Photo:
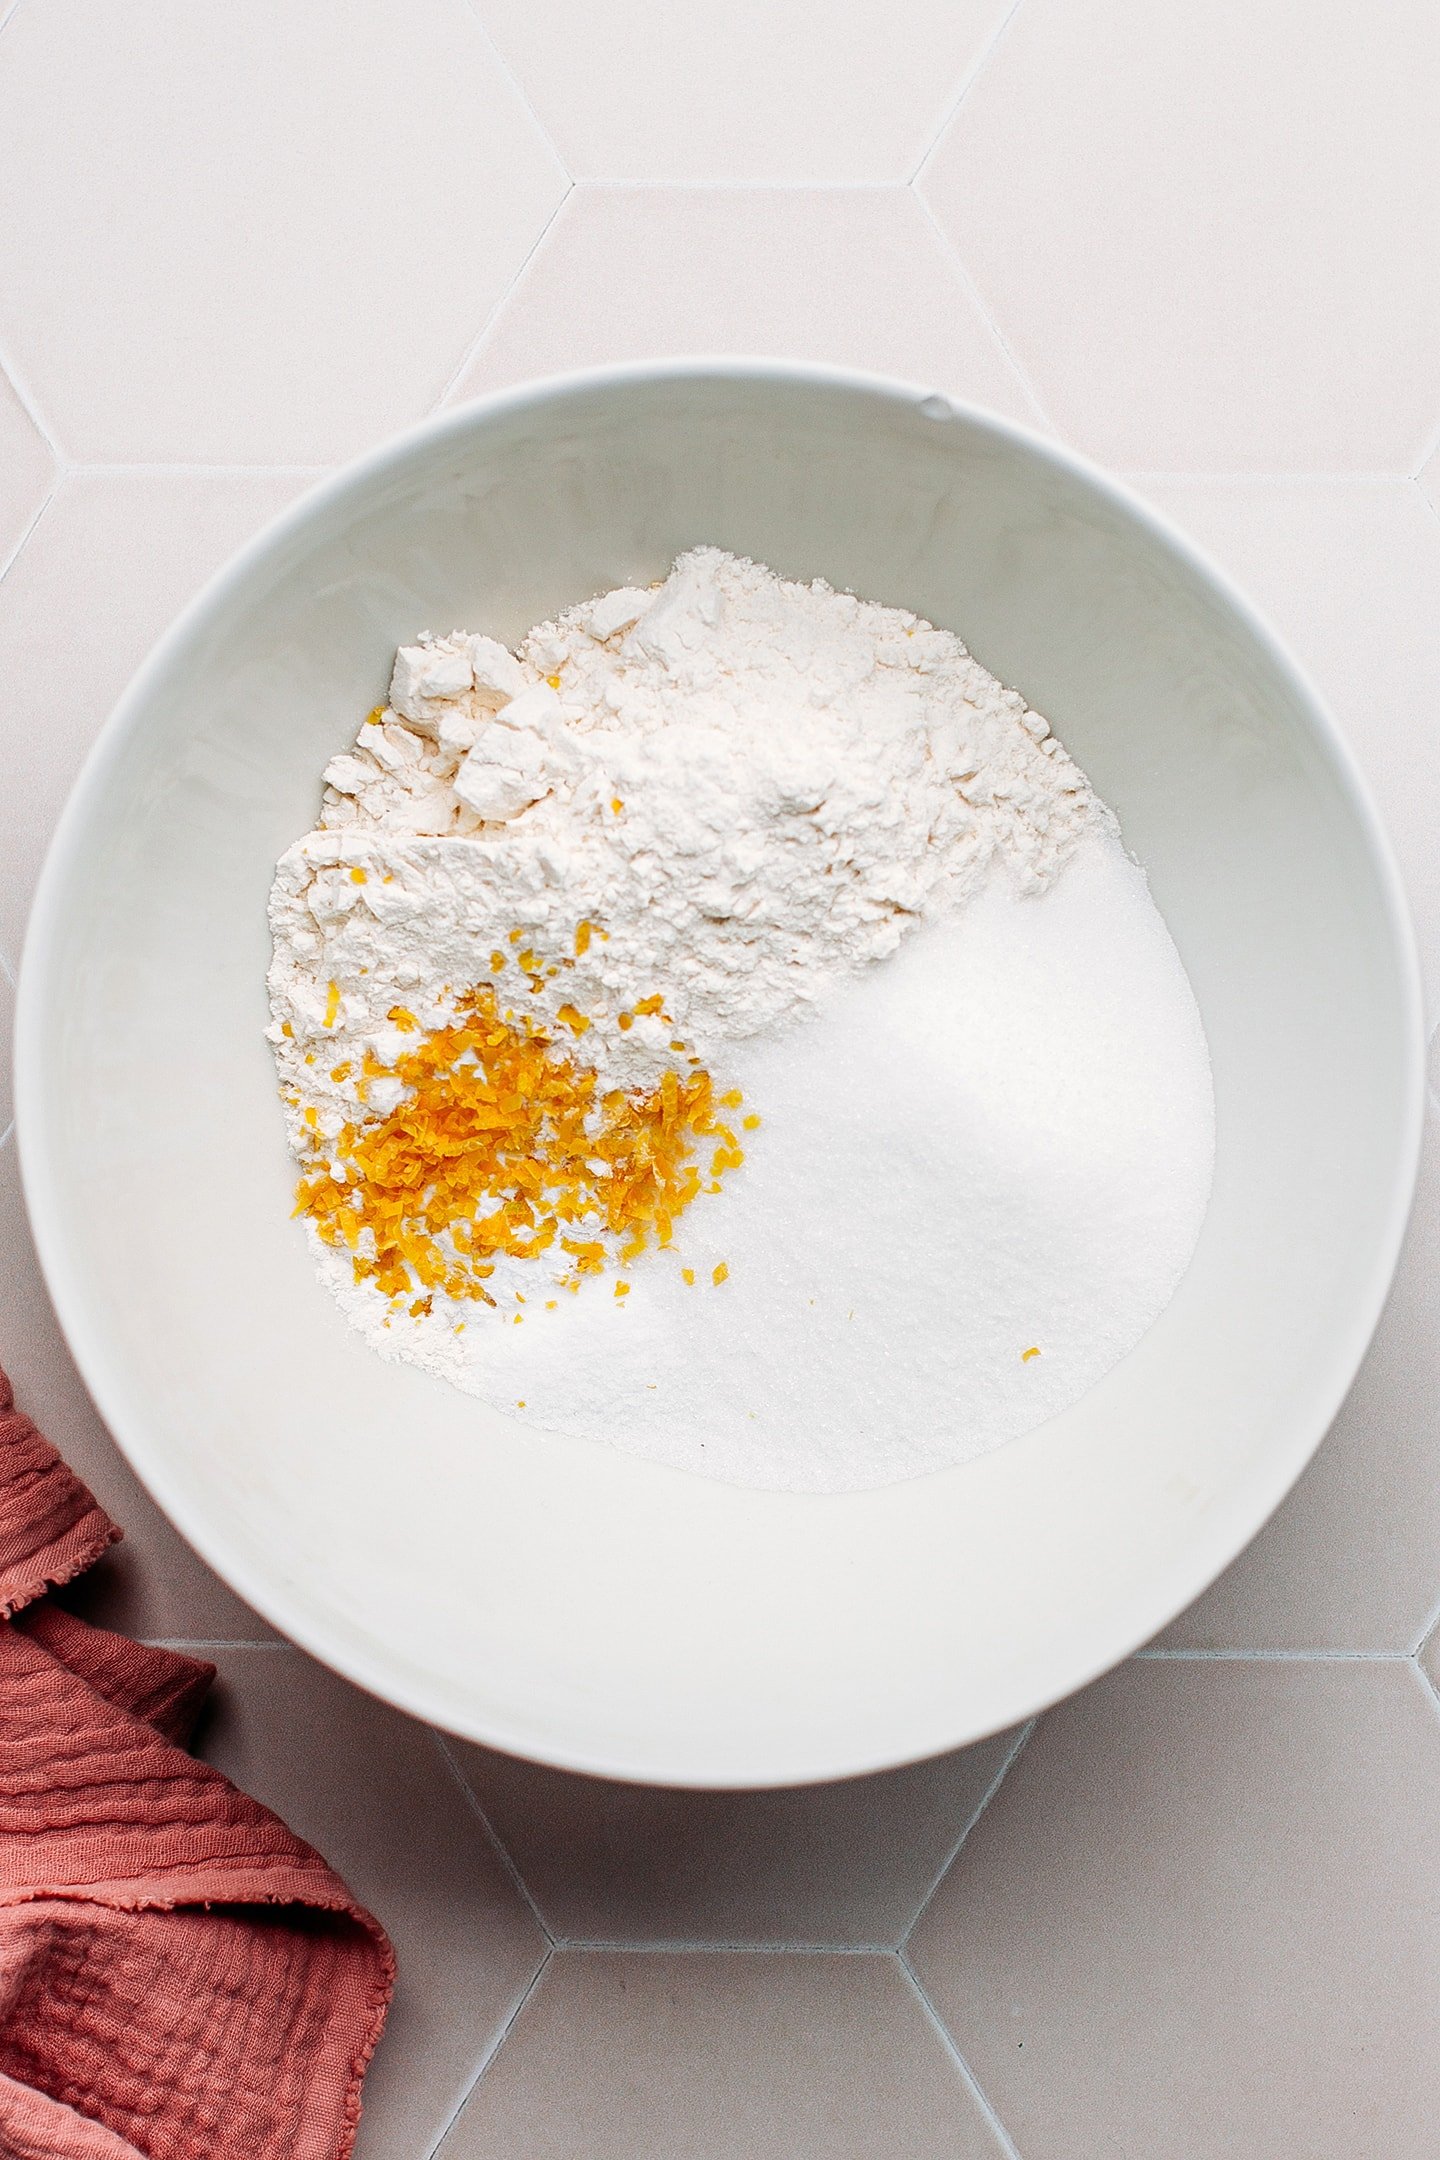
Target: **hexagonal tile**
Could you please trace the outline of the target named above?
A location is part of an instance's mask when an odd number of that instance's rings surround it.
[[[1431,2160],[1440,2105],[1440,1878],[1432,1860],[1440,1835],[1440,1717],[1409,1664],[1141,1661],[1123,1668],[1045,1718],[911,1939],[914,1966],[1025,2160],[1236,2160],[1236,2156],[1305,2155],[1307,2160]]]
[[[1214,1586],[1157,1640],[1169,1648],[1409,1649],[1440,1597],[1440,1342],[1435,1325],[1435,1287],[1440,1278],[1440,1114],[1429,1115],[1415,1210],[1390,1299],[1360,1374],[1317,1456],[1270,1522]]]
[[[303,476],[260,474],[199,475],[72,475],[64,482],[0,585],[0,674],[7,691],[0,703],[0,769],[5,779],[5,846],[0,852],[0,948],[18,953],[34,882],[58,812],[99,726],[152,643],[208,574],[307,483]]]
[[[54,483],[55,471],[51,454],[7,377],[0,372],[0,568],[18,546]]]
[[[558,1951],[440,2150],[443,2160],[697,2160],[948,2160],[998,2160],[1003,2150],[892,1956],[643,1955]]]
[[[904,180],[921,157],[969,69],[983,53],[1007,11],[1007,0],[899,0],[887,10],[848,6],[839,15],[822,0],[790,0],[780,9],[753,0],[714,0],[705,8],[661,9],[651,0],[613,0],[604,8],[536,7],[523,0],[476,0],[481,14],[574,178],[641,179],[695,182],[780,181],[807,183]]]
[[[940,386],[1028,420],[1036,417],[1031,402],[947,252],[909,190],[713,190],[582,188],[573,193],[497,316],[455,392],[457,398],[522,378],[582,364],[686,352],[763,354],[857,365]]]
[[[290,1648],[222,1651],[218,1695],[201,1734],[201,1752],[319,1849],[390,1932],[399,1974],[385,2034],[367,2076],[355,2160],[419,2160],[431,2151],[543,1960],[547,1947],[429,1731],[392,1711]]]
[[[1206,7],[1153,5],[1153,0],[1025,0],[920,180],[1056,424],[1106,461],[1148,470],[1363,469],[1410,473],[1435,420],[1435,385],[1440,379],[1440,193],[1434,179],[1435,83],[1440,77],[1440,14],[1428,0],[1397,0],[1383,9],[1326,8],[1322,27],[1298,15],[1292,0],[1214,0]]]
[[[1432,1018],[1440,1015],[1440,793],[1440,521],[1409,482],[1146,480],[1145,491],[1216,556],[1271,619],[1328,699],[1374,791],[1407,883],[1419,938]]]
[[[970,1749],[884,1775],[788,1791],[704,1792],[651,1789],[568,1775],[453,1742],[457,1760],[555,1936],[572,1941],[787,1943],[837,1945],[897,1943],[1013,1752],[1016,1735],[1004,1735]]]
[[[63,1338],[40,1273],[21,1194],[17,1149],[13,1135],[0,1149],[0,1357],[13,1382],[17,1406],[30,1415],[125,1533],[123,1541],[65,1593],[64,1602],[98,1623],[150,1640],[258,1640],[274,1632],[216,1577],[181,1538],[139,1484],[98,1416]]]
[[[7,205],[0,246],[3,326],[68,455],[82,460],[324,462],[345,456],[428,409],[562,196],[565,176],[463,0],[258,0],[230,10],[162,0],[136,14],[93,0],[49,0],[17,11],[0,46],[0,195]]]

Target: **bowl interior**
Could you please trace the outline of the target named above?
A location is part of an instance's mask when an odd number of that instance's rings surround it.
[[[1383,843],[1327,722],[1269,636],[1180,542],[1069,458],[995,421],[895,387],[777,367],[626,370],[502,398],[439,421],[311,496],[232,566],[162,644],[112,722],[71,804],[47,869],[23,972],[18,1075],[23,1172],[45,1269],[88,1382],[140,1474],[202,1553],[281,1628],[375,1691],[468,1736],[570,1766],[680,1783],[778,1783],[867,1769],[949,1747],[1016,1720],[1098,1672],[1181,1609],[1255,1530],[1305,1463],[1355,1370],[1388,1283],[1414,1175],[1420,1039],[1408,934]],[[591,591],[652,578],[700,540],[919,611],[961,633],[985,665],[1043,710],[1120,816],[1190,972],[1212,1046],[1219,1126],[1214,1197],[1194,1262],[1172,1305],[1130,1357],[1069,1413],[972,1465],[885,1490],[820,1498],[730,1490],[600,1449],[538,1437],[424,1374],[377,1361],[315,1282],[298,1225],[265,1042],[266,893],[277,853],[314,820],[319,769],[384,693],[392,649],[422,626],[483,628],[506,638]]]

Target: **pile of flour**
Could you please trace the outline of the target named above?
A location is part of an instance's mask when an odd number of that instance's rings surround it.
[[[513,929],[547,963],[575,959],[524,1007],[546,1022],[567,1002],[595,1021],[584,1048],[608,1085],[653,1084],[678,1037],[719,1078],[728,1046],[812,1012],[834,982],[892,954],[909,928],[957,909],[997,862],[1021,892],[1048,888],[1083,834],[1114,822],[1042,719],[975,662],[955,635],[824,586],[786,583],[761,566],[703,547],[681,558],[659,589],[614,591],[532,631],[516,658],[492,639],[455,633],[400,649],[388,706],[329,767],[321,824],[281,858],[271,903],[275,958],[270,978],[281,1076],[310,1106],[332,1132],[353,1106],[302,1061],[323,1037],[327,1067],[372,1052],[387,1064],[402,1046],[385,1016],[398,1002],[427,1026],[443,1018],[453,994],[484,978]],[[665,1009],[618,1030],[617,1015],[659,993]],[[601,931],[577,959],[573,932],[582,920]],[[340,1009],[326,1026],[332,981],[340,987]]]
[[[444,1299],[414,1317],[355,1279],[348,1257],[313,1240],[322,1275],[367,1340],[535,1423],[743,1483],[816,1489],[875,1484],[978,1452],[1073,1401],[1137,1341],[1170,1297],[1199,1232],[1214,1152],[1204,1037],[1182,967],[1110,814],[1039,715],[982,669],[957,638],[912,616],[699,547],[658,588],[613,591],[535,629],[514,655],[491,638],[453,631],[399,650],[388,702],[326,770],[322,822],[281,858],[271,899],[273,1042],[296,1155],[399,1100],[399,1082],[374,1079],[362,1111],[356,1082],[368,1059],[388,1065],[483,979],[566,1042],[566,1012],[590,1021],[577,1052],[608,1087],[650,1087],[666,1068],[703,1066],[763,1118],[743,1169],[681,1217],[674,1251],[636,1259],[624,1303],[602,1277],[548,1306],[543,1262],[506,1263],[492,1282],[502,1313]]]

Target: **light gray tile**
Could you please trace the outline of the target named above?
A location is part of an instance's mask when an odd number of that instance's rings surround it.
[[[463,0],[254,0],[235,8],[158,0],[135,12],[93,0],[52,0],[16,11],[0,45],[0,199],[0,326],[69,456],[97,461],[330,462],[427,411],[563,195],[566,181],[555,157]]]
[[[1306,2160],[1432,2160],[1440,2098],[1440,1720],[1408,1663],[1135,1661],[1046,1717],[962,1853],[912,1940],[914,1965],[1025,2160],[1218,2160],[1303,2154]]]
[[[268,1638],[274,1632],[210,1571],[156,1508],[118,1451],[94,1407],[67,1348],[44,1285],[24,1209],[14,1136],[0,1150],[0,1358],[12,1379],[18,1407],[31,1417],[125,1532],[124,1540],[66,1593],[66,1602],[98,1623],[150,1639],[251,1640]]]
[[[1004,1735],[966,1750],[885,1775],[787,1791],[711,1792],[660,1790],[569,1775],[455,1742],[456,1757],[555,1935],[573,1940],[759,1942],[847,1945],[896,1943],[1008,1758],[1016,1736]]]
[[[1304,12],[1290,0],[1209,0],[1205,6],[1157,5],[1154,0],[1025,0],[959,111],[921,182],[1058,426],[1108,462],[1149,470],[1412,470],[1436,416],[1440,360],[1440,190],[1435,183],[1436,83],[1440,78],[1440,12],[1427,0],[1396,0],[1378,11],[1331,5]]]
[[[1001,347],[913,195],[904,190],[690,190],[670,188],[580,188],[571,196],[497,317],[455,393],[458,398],[524,378],[587,364],[690,353],[761,354],[853,365],[934,385],[1027,419],[1032,409]]]
[[[293,1649],[221,1651],[217,1699],[201,1735],[202,1753],[320,1850],[391,1934],[400,1974],[384,2037],[367,2076],[356,2160],[424,2160],[468,2088],[472,2076],[538,1969],[546,1948],[544,1937],[499,1863],[478,1820],[428,1730],[373,1700]]]
[[[587,1953],[558,1951],[442,2148],[443,2160],[685,2160],[997,2160],[1001,2149],[893,1957]]]
[[[610,0],[605,8],[529,5],[526,0],[477,0],[481,14],[575,178],[685,181],[899,181],[907,178],[941,123],[959,84],[1003,20],[1010,0],[898,0],[883,10],[859,0],[789,0],[779,9],[736,0],[658,12],[644,0]]]

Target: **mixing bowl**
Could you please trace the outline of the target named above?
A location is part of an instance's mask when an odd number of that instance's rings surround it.
[[[619,369],[530,386],[436,418],[315,490],[246,549],[169,631],[110,720],[66,810],[43,877],[25,957],[18,1021],[18,1129],[33,1229],[61,1320],[98,1405],[139,1475],[202,1556],[280,1630],[370,1690],[455,1732],[537,1759],[620,1777],[713,1786],[812,1781],[919,1758],[1007,1726],[1085,1682],[1161,1628],[1251,1539],[1308,1460],[1356,1371],[1388,1286],[1414,1182],[1421,1097],[1421,1029],[1411,935],[1386,843],[1336,730],[1282,648],[1220,575],[1136,499],[1050,442],[914,388],[816,368],[700,362]],[[297,1223],[265,1027],[266,895],[277,853],[314,821],[320,769],[385,693],[393,648],[423,627],[485,629],[507,640],[583,595],[660,576],[678,551],[704,540],[932,617],[1045,713],[1119,815],[1191,976],[1213,1053],[1219,1137],[1213,1198],[1195,1258],[1171,1306],[1131,1355],[1068,1413],[968,1466],[875,1491],[816,1497],[732,1489],[586,1444],[539,1436],[425,1374],[377,1360],[318,1285]]]

